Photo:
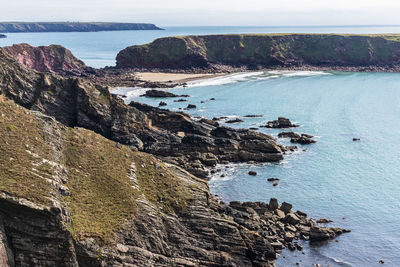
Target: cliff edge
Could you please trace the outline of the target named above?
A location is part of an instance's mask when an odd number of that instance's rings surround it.
[[[168,37],[158,39],[149,44],[132,46],[120,51],[116,58],[118,68],[149,68],[170,69],[217,68],[221,65],[236,67],[242,67],[252,69],[256,68],[293,67],[313,67],[320,68],[325,67],[329,68],[344,67],[369,68],[380,68],[391,69],[400,67],[400,35],[361,35],[295,34],[244,34],[240,35],[219,35],[197,36]]]

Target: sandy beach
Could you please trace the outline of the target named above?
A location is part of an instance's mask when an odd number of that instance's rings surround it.
[[[194,74],[176,73],[172,73],[152,72],[142,72],[134,74],[141,80],[150,82],[154,82],[169,83],[167,82],[176,83],[182,83],[195,80],[206,79],[212,78],[220,76],[227,75],[228,74],[220,74],[222,73],[214,74],[209,74],[205,73],[201,74]]]

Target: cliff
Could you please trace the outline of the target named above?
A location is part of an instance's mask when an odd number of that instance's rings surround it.
[[[20,63],[34,70],[42,72],[58,73],[64,75],[82,75],[90,69],[80,60],[73,55],[70,50],[58,45],[42,46],[34,47],[24,43],[2,48],[3,50]]]
[[[38,73],[19,64],[0,48],[0,264],[7,266],[116,266],[121,265],[144,266],[272,266],[272,261],[285,246],[297,248],[292,242],[293,238],[308,239],[315,241],[326,240],[344,232],[343,228],[320,228],[303,213],[291,211],[291,205],[271,199],[270,203],[234,202],[228,205],[218,201],[209,192],[207,183],[174,164],[167,163],[143,151],[147,150],[177,158],[175,146],[194,161],[206,151],[212,164],[212,154],[218,162],[222,156],[213,149],[217,140],[221,151],[234,160],[239,148],[246,154],[254,153],[260,157],[268,151],[275,157],[281,157],[280,147],[270,137],[245,130],[237,131],[227,128],[212,128],[213,134],[206,135],[205,125],[193,121],[186,115],[165,111],[134,103],[129,106],[109,94],[107,89],[76,78],[65,79],[55,75]],[[182,131],[188,139],[183,141],[175,134],[176,130]],[[169,138],[175,143],[169,148]],[[179,145],[179,141],[189,146]]]
[[[72,22],[0,22],[0,33],[32,32],[86,32],[109,31],[114,31],[137,30],[163,30],[153,24],[139,23],[119,23],[97,22],[90,23]]]
[[[251,68],[292,67],[310,66],[315,67],[357,67],[362,68],[375,67],[392,68],[400,66],[400,35],[349,35],[305,34],[249,34],[245,35],[221,35],[170,37],[158,39],[149,44],[132,46],[120,51],[117,58],[117,68],[164,68],[177,69],[200,68],[208,68],[222,65]]]

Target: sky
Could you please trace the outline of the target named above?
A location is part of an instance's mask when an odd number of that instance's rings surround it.
[[[154,23],[161,26],[260,26],[327,25],[400,25],[400,0],[394,0],[271,0],[163,0],[45,0],[0,0],[0,21],[99,21],[122,22],[143,22]]]

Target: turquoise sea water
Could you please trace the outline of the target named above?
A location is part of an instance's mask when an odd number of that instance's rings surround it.
[[[316,135],[317,144],[305,146],[297,153],[287,156],[281,164],[264,164],[253,166],[242,164],[226,169],[227,176],[223,178],[216,176],[210,182],[211,191],[226,200],[267,201],[272,197],[292,203],[296,209],[306,212],[314,218],[327,217],[335,221],[332,225],[352,229],[351,233],[339,237],[337,242],[329,242],[323,246],[311,247],[306,244],[304,253],[285,251],[276,263],[277,266],[293,266],[297,261],[302,266],[310,266],[314,263],[320,263],[324,266],[379,266],[378,260],[384,259],[386,266],[400,266],[400,115],[400,73],[293,72],[272,71],[240,74],[192,83],[187,89],[179,88],[170,91],[192,95],[189,102],[174,103],[172,99],[163,99],[173,111],[186,107],[188,103],[196,104],[198,108],[187,112],[195,116],[211,118],[217,116],[242,116],[250,114],[262,114],[263,118],[243,118],[244,122],[231,127],[254,127],[283,115],[302,125],[294,131]],[[61,44],[72,50],[74,54],[91,66],[98,67],[113,65],[117,52],[129,45],[145,43],[162,36],[193,34],[298,32],[333,33],[400,33],[400,26],[386,27],[169,27],[164,31],[145,31],[78,33],[30,33],[8,34],[9,38],[0,40],[0,46],[23,42],[35,45]],[[137,98],[138,90],[120,89],[119,93],[127,93],[129,98],[157,106],[160,100]],[[270,177],[280,177],[279,186],[274,187],[266,180]],[[261,129],[262,132],[277,135],[278,130]],[[247,174],[249,170],[256,170],[259,174],[254,177]],[[353,137],[361,137],[361,142],[352,142]],[[287,140],[279,139],[281,143],[288,144]],[[215,97],[215,102],[205,100]]]
[[[242,33],[361,33],[400,33],[400,26],[314,26],[310,27],[300,26],[296,27],[290,26],[260,27],[248,27],[238,26],[222,27],[218,26],[212,27],[162,27],[166,30],[154,31],[128,31],[94,32],[52,33],[5,33],[9,37],[4,39],[0,38],[0,47],[24,42],[36,46],[42,45],[59,44],[64,46],[71,50],[73,54],[82,60],[88,65],[96,68],[115,65],[115,58],[118,52],[128,46],[136,44],[142,44],[150,42],[157,38],[169,36],[209,34]]]
[[[176,103],[171,99],[161,99],[168,104],[168,108],[174,110],[186,107],[189,103],[197,105],[197,110],[186,111],[192,115],[209,118],[220,116],[242,117],[251,114],[261,114],[263,118],[242,118],[244,123],[228,126],[239,127],[256,127],[280,116],[285,116],[302,126],[294,131],[301,133],[308,133],[316,136],[317,144],[300,146],[301,150],[297,153],[286,156],[282,164],[263,164],[252,166],[244,164],[236,165],[226,170],[222,168],[227,175],[222,179],[219,174],[210,181],[211,191],[226,200],[257,201],[267,201],[272,197],[292,203],[295,209],[302,210],[314,218],[327,217],[335,221],[330,225],[351,229],[351,233],[340,236],[337,242],[331,242],[319,247],[306,247],[304,256],[301,252],[292,253],[287,251],[276,261],[277,266],[292,266],[301,260],[301,266],[310,266],[314,263],[333,266],[379,266],[378,260],[384,259],[386,266],[400,266],[400,156],[400,74],[386,73],[301,72],[290,72],[275,71],[241,74],[195,83],[188,88],[172,89],[172,92],[192,95],[188,102]],[[137,98],[137,92],[128,92],[129,99],[157,106],[160,99]],[[281,180],[276,188],[266,179],[270,177],[277,177]],[[277,136],[280,130],[261,129],[260,131]],[[249,170],[256,170],[259,174],[254,177],[247,174]],[[352,142],[353,137],[361,138],[361,142]],[[288,144],[288,140],[278,139],[282,143]],[[206,101],[212,97],[217,99],[214,101]]]

